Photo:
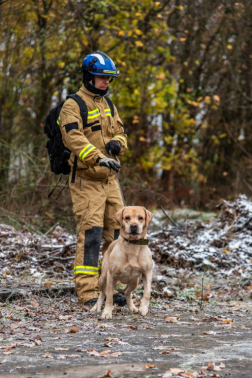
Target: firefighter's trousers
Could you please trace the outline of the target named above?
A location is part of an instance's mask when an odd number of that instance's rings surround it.
[[[73,205],[73,209],[78,227],[78,235],[77,248],[74,267],[74,277],[77,295],[80,302],[84,303],[93,298],[97,298],[99,294],[99,285],[98,287],[99,274],[98,270],[100,245],[102,237],[105,240],[102,251],[104,253],[112,241],[118,238],[119,234],[119,227],[115,220],[114,216],[123,206],[123,202],[121,196],[119,186],[116,177],[109,178],[106,182],[102,181],[89,180],[75,176],[75,183],[69,183]]]

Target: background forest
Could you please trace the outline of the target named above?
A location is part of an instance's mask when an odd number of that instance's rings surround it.
[[[66,95],[78,91],[82,83],[82,76],[78,73],[85,55],[98,50],[103,51],[111,57],[120,71],[119,77],[110,86],[110,96],[117,107],[125,126],[129,141],[128,153],[123,157],[120,179],[127,204],[143,204],[149,208],[180,206],[188,206],[198,209],[213,209],[219,198],[232,199],[240,193],[252,194],[252,137],[251,133],[252,115],[252,0],[237,2],[230,0],[169,0],[165,1],[131,0],[0,0],[0,25],[1,33],[0,56],[0,198],[1,216],[28,226],[47,227],[59,220],[66,225],[72,214],[70,194],[67,188],[56,198],[66,181],[65,176],[49,200],[47,195],[59,179],[50,172],[50,166],[45,147],[47,139],[43,132],[43,123],[50,108],[65,99]]]

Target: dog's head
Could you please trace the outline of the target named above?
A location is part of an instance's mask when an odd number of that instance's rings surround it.
[[[116,222],[121,226],[121,235],[129,239],[133,239],[137,240],[143,238],[146,234],[148,225],[149,225],[153,217],[152,213],[151,213],[143,207],[137,206],[131,206],[129,207],[125,207],[118,211],[115,215]]]

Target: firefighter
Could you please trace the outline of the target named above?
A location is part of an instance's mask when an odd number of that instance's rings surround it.
[[[99,293],[99,288],[98,284],[99,272],[98,262],[101,239],[105,240],[102,251],[104,253],[112,241],[119,237],[119,227],[114,218],[115,213],[124,207],[115,173],[120,167],[119,156],[123,155],[127,149],[127,137],[123,125],[116,108],[106,96],[109,84],[119,74],[112,59],[104,53],[98,51],[85,57],[80,72],[83,72],[83,85],[77,93],[84,101],[88,107],[87,123],[84,127],[78,104],[71,98],[66,100],[60,113],[60,127],[64,144],[71,152],[69,163],[71,167],[70,180],[69,184],[75,217],[78,228],[78,235],[77,248],[74,267],[74,279],[79,302],[92,307],[96,303]],[[114,297],[116,304],[126,305],[125,297],[117,293]]]

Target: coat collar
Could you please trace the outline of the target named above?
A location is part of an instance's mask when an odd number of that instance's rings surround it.
[[[84,85],[84,83],[80,89],[80,93],[81,91],[84,96],[88,95],[88,96],[92,97],[92,100],[94,97],[101,98],[101,96],[93,93],[89,91],[88,90]]]

